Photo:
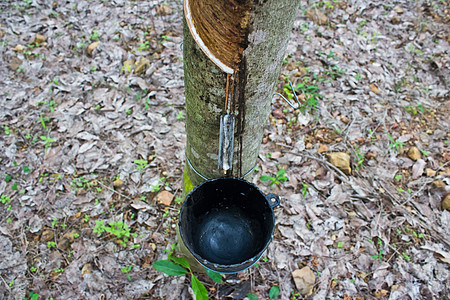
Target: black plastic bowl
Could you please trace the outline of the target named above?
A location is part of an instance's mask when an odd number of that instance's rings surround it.
[[[205,181],[193,189],[184,202],[181,211],[179,222],[180,235],[186,247],[200,264],[214,271],[222,273],[235,273],[246,269],[258,261],[272,239],[275,225],[274,213],[272,209],[280,203],[280,198],[276,195],[263,193],[254,185],[242,179],[231,177],[224,177]]]

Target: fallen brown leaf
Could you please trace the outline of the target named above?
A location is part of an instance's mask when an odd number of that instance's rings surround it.
[[[166,190],[162,191],[156,195],[156,201],[160,204],[167,205],[165,206],[170,206],[171,203],[174,197],[174,195],[168,191],[164,191]]]

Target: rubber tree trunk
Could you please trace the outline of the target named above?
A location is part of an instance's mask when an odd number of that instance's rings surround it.
[[[234,35],[240,37],[235,48],[222,45],[206,45],[211,48],[217,48],[216,52],[224,57],[223,62],[229,57],[229,64],[237,70],[234,80],[232,111],[236,118],[234,144],[233,167],[231,175],[239,177],[245,174],[255,166],[263,136],[263,130],[268,120],[273,94],[290,34],[299,6],[299,0],[224,0],[220,1],[202,0],[189,0],[198,3],[205,2],[205,7],[200,7],[202,15],[205,15],[208,8],[214,10],[217,4],[214,18],[226,9],[226,5],[234,6],[235,16],[242,18],[233,22],[240,24],[240,28],[234,28],[228,24],[218,24],[216,28],[235,31]],[[216,65],[198,46],[185,22],[183,44],[186,108],[186,132],[187,136],[186,155],[197,172],[208,179],[223,176],[224,172],[218,168],[219,136],[220,115],[225,112],[225,106],[227,74]],[[204,180],[186,162],[183,177],[185,195],[194,187]],[[203,27],[208,31],[207,25],[196,24],[196,28]],[[222,54],[221,49],[225,49]]]
[[[217,58],[233,69],[233,78],[229,85],[233,100],[230,111],[235,117],[233,168],[227,175],[241,177],[255,166],[262,140],[264,127],[267,123],[274,91],[280,71],[282,61],[299,6],[299,0],[188,0],[192,7],[189,13],[199,34],[203,37],[207,48],[211,49]],[[224,171],[218,168],[219,137],[220,117],[225,111],[227,73],[204,53],[194,39],[187,25],[185,17],[183,45],[186,107],[186,132],[187,136],[186,155],[200,177],[186,161],[183,176],[183,195],[185,196],[196,186],[204,180],[224,176]]]

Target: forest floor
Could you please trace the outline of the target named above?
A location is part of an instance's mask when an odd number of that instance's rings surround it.
[[[0,299],[192,299],[191,276],[168,276],[153,269],[153,261],[167,258],[167,251],[176,240],[176,224],[180,206],[185,141],[181,1],[76,0],[58,1],[32,0],[0,1]],[[287,79],[291,80],[303,105],[296,112],[278,97],[274,99],[253,181],[264,191],[281,195],[281,205],[275,209],[276,227],[274,238],[260,262],[244,272],[224,276],[223,284],[216,284],[204,274],[197,274],[212,299],[268,299],[270,287],[279,286],[278,299],[449,299],[450,274],[449,229],[450,220],[449,69],[450,6],[448,0],[301,1],[283,65],[278,91],[289,97]],[[274,184],[259,179],[263,175],[278,179]]]

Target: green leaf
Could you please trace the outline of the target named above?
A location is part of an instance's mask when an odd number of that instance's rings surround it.
[[[177,276],[186,274],[188,271],[184,268],[179,265],[174,263],[174,262],[167,260],[158,260],[153,263],[153,267],[157,270],[163,272],[168,275]]]
[[[267,181],[272,179],[272,177],[265,175],[264,176],[260,176],[259,180],[260,179],[262,181]]]
[[[389,139],[392,143],[395,143],[395,141],[391,135],[387,133],[387,135]]]
[[[177,264],[181,265],[182,266],[187,269],[190,269],[190,267],[189,263],[187,259],[183,257],[174,257],[170,255],[169,258],[171,260]]]
[[[39,294],[32,292],[30,294],[30,300],[38,300],[39,296]]]
[[[221,274],[205,268],[206,273],[214,282],[218,283],[222,283],[222,276]]]
[[[196,300],[208,300],[208,293],[204,285],[192,274],[191,275],[191,280],[192,288],[196,297]]]
[[[279,295],[280,291],[280,290],[278,286],[272,286],[270,290],[269,291],[269,298],[272,299],[273,299]]]
[[[247,296],[249,300],[259,300],[259,299],[256,295],[252,293],[248,293],[248,295]]]
[[[280,177],[284,175],[286,171],[285,169],[280,169],[279,171],[278,169],[277,176],[278,177]]]

